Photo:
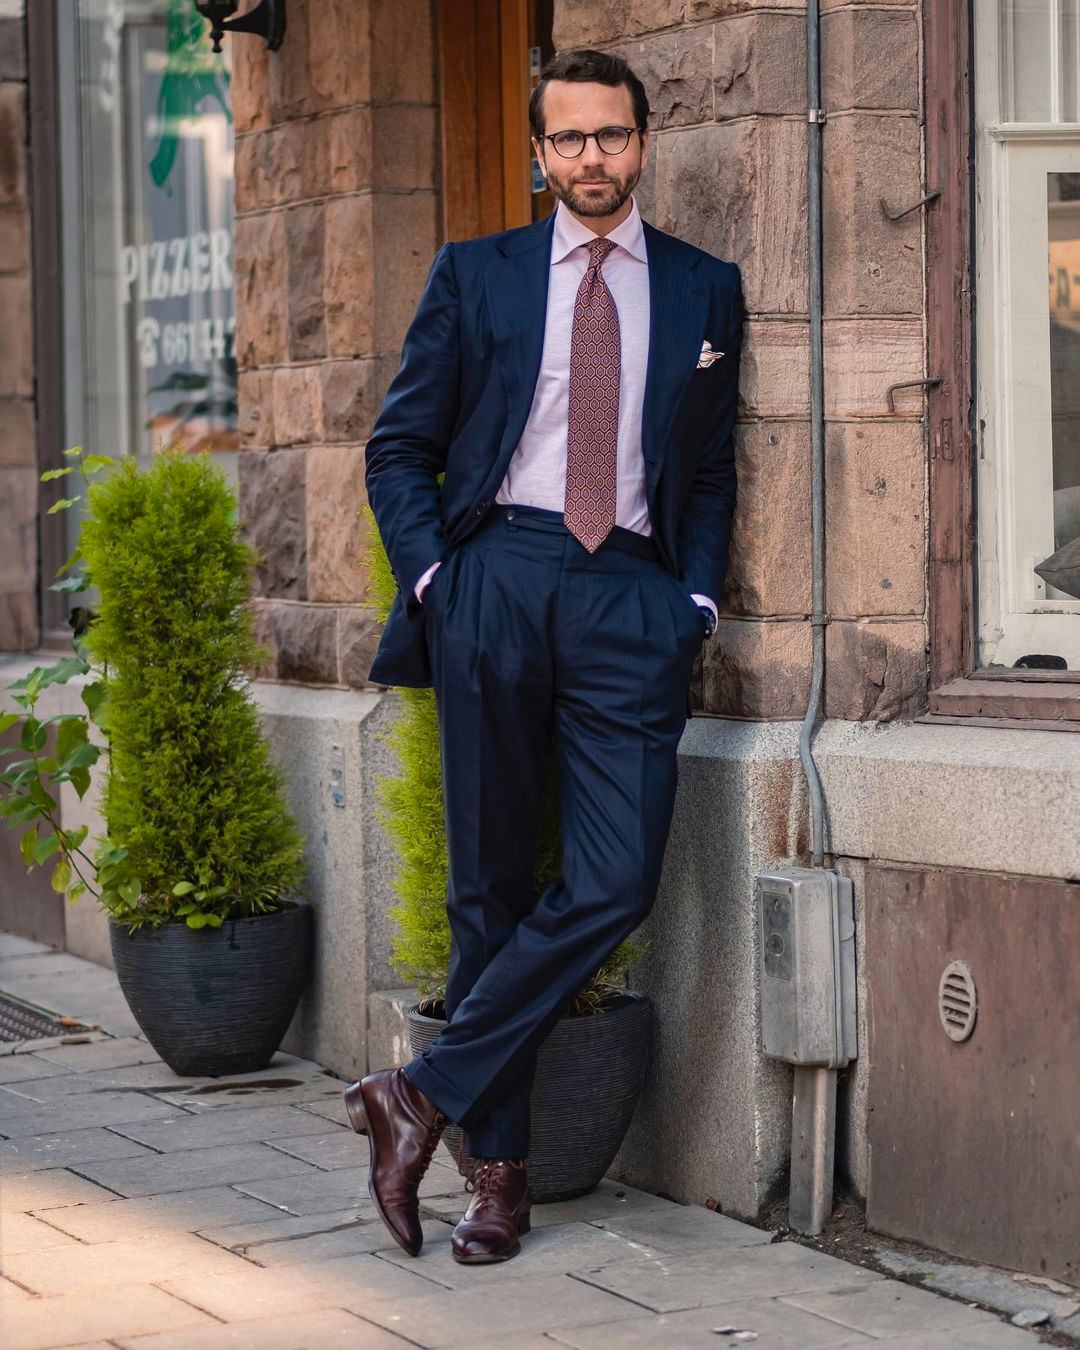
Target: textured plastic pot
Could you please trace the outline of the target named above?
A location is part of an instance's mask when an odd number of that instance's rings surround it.
[[[648,1061],[652,1004],[645,992],[624,989],[617,1000],[598,1013],[562,1017],[541,1044],[531,1095],[531,1141],[528,1162],[530,1194],[539,1203],[569,1199],[592,1191],[608,1171],[627,1132],[643,1084]],[[428,1048],[446,1025],[445,1019],[425,1015],[416,1003],[408,1009],[410,1042],[414,1056]],[[443,1142],[456,1163],[462,1130],[450,1122],[443,1133]]]
[[[109,918],[111,949],[120,986],[135,1019],[154,1049],[174,1072],[184,1076],[220,1076],[264,1069],[278,1048],[294,1014],[307,977],[311,949],[312,915],[310,906],[284,900],[276,912],[227,920],[218,928],[191,929],[181,922],[131,932]]]

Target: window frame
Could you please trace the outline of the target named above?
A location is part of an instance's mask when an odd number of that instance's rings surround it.
[[[979,566],[976,515],[982,433],[976,396],[977,316],[973,284],[977,242],[975,234],[975,178],[974,53],[976,0],[955,0],[924,8],[926,166],[929,186],[942,190],[926,216],[927,361],[930,375],[942,377],[927,393],[929,492],[928,608],[930,685],[927,710],[915,720],[1080,731],[1080,673],[978,667]]]

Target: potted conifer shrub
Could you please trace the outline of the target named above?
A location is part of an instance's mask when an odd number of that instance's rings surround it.
[[[60,500],[59,509],[87,499],[79,546],[56,589],[95,592],[94,610],[77,609],[75,653],[49,668],[40,667],[8,689],[19,710],[0,716],[0,732],[18,733],[18,747],[2,749],[0,812],[8,825],[23,828],[20,852],[29,867],[52,863],[52,887],[72,900],[89,891],[108,911],[111,948],[120,986],[143,1033],[177,1074],[213,1076],[265,1068],[289,1025],[305,983],[311,944],[311,909],[297,900],[304,844],[284,802],[282,780],[260,729],[246,674],[259,660],[248,603],[254,554],[239,530],[235,493],[208,455],[169,449],[141,471],[135,462],[69,451],[70,465],[45,477],[81,473],[85,492]],[[103,767],[101,808],[106,830],[92,854],[85,847],[87,828],[64,828],[58,803],[63,783],[83,797],[99,758]],[[39,703],[47,687],[80,678],[85,712],[40,716]]]
[[[538,1203],[567,1199],[594,1189],[611,1165],[630,1124],[647,1069],[652,1003],[643,991],[627,987],[629,967],[645,953],[648,943],[627,938],[595,974],[542,1043],[531,1095],[530,1193]],[[391,964],[421,996],[407,1012],[412,1053],[428,1047],[446,1024],[444,1004],[451,941],[445,901],[448,874],[437,707],[433,688],[400,687],[401,713],[384,737],[396,755],[399,772],[378,782],[379,817],[396,846],[400,862],[394,880],[397,902],[389,911],[394,924]],[[559,875],[562,855],[555,756],[551,747],[548,755],[534,879],[535,896]],[[362,508],[368,531],[367,562],[378,617],[385,622],[397,585],[370,506]],[[460,1165],[474,1162],[463,1150],[463,1131],[451,1122],[442,1135],[446,1148]]]

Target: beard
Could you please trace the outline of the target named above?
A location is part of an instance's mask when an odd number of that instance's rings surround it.
[[[585,193],[576,191],[574,183],[562,184],[549,172],[547,183],[553,195],[577,215],[583,217],[601,217],[615,214],[624,204],[630,196],[640,177],[640,169],[621,178],[605,175],[603,180],[610,184],[610,189],[602,193]]]

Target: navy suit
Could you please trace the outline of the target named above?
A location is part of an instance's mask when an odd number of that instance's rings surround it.
[[[446,902],[452,941],[445,1002],[448,1022],[433,1046],[404,1066],[411,1080],[467,1132],[473,1156],[528,1156],[530,1090],[541,1040],[616,947],[649,913],[657,892],[677,787],[677,748],[687,719],[689,677],[706,629],[691,592],[722,598],[736,492],[733,439],[744,304],[738,268],[644,224],[650,283],[650,337],[641,431],[652,536],[616,526],[592,554],[568,531],[559,511],[493,502],[529,413],[542,356],[553,215],[536,224],[440,249],[405,341],[403,359],[366,450],[366,489],[398,587],[370,674],[372,681],[436,689],[449,871]],[[546,750],[555,742],[563,852],[561,877],[536,898],[532,877]],[[413,585],[436,558],[443,560],[417,602]],[[725,355],[706,368],[697,365],[705,340]]]
[[[420,607],[412,588],[429,565],[467,537],[491,505],[527,420],[542,356],[553,214],[541,222],[478,239],[444,245],[435,259],[403,349],[403,358],[366,448],[366,490],[398,587],[369,675],[375,683],[431,688],[432,680]],[[721,605],[736,492],[733,440],[744,309],[739,269],[644,223],[650,274],[650,337],[642,432],[650,520],[662,562],[689,592],[708,595]],[[704,339],[726,355],[708,367],[696,368]],[[446,470],[441,491],[435,475]]]

